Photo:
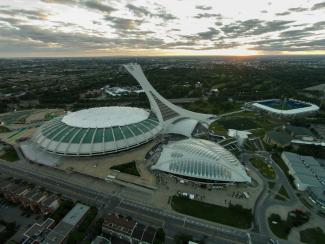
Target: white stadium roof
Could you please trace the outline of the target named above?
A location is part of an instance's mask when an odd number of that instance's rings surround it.
[[[210,141],[199,139],[188,139],[180,141],[174,142],[164,146],[163,150],[159,159],[156,164],[151,167],[154,170],[158,170],[174,174],[180,176],[195,178],[199,181],[200,180],[220,181],[227,182],[251,182],[251,178],[246,173],[244,166],[239,162],[237,158],[224,148],[218,144]]]
[[[263,101],[258,101],[253,103],[252,105],[257,108],[260,109],[264,110],[268,112],[280,115],[284,115],[287,116],[301,114],[315,112],[319,110],[319,107],[316,105],[309,103],[300,101],[298,102],[304,103],[310,105],[306,107],[292,109],[286,110],[284,110],[273,108],[269,106],[258,103],[260,102],[269,101],[267,100],[261,100]],[[271,100],[273,100],[272,98]]]
[[[154,113],[149,113],[143,109],[128,107],[100,107],[90,109],[82,110],[59,117],[53,119],[43,124],[34,135],[33,139],[39,146],[47,151],[63,155],[76,156],[86,156],[112,153],[130,149],[150,141],[158,135],[163,128]]]
[[[63,117],[62,122],[70,126],[82,128],[100,128],[116,126],[122,126],[141,122],[149,117],[149,113],[143,109],[138,108],[134,107],[125,107],[113,106],[111,107],[101,107],[86,109],[75,112],[70,113]]]

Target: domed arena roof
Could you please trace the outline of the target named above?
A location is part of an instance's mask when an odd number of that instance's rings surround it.
[[[85,156],[107,154],[126,150],[143,144],[151,140],[158,135],[162,128],[155,114],[150,113],[143,109],[131,107],[101,107],[97,108],[92,108],[70,113],[62,117],[58,117],[46,123],[38,129],[34,137],[34,141],[42,148],[50,152],[64,155],[77,156]]]
[[[159,159],[156,164],[151,167],[154,170],[158,170],[170,173],[182,177],[189,177],[198,181],[225,182],[251,182],[251,178],[247,175],[244,167],[234,155],[218,144],[210,141],[199,139],[187,139],[185,140],[179,141],[167,144],[164,148]]]

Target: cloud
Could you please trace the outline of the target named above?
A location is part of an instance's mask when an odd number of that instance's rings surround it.
[[[112,7],[101,3],[102,2],[91,0],[84,2],[84,4],[87,8],[96,10],[104,13],[109,14],[114,11],[116,10],[116,9]]]
[[[159,5],[155,12],[147,10],[147,8],[141,6],[137,6],[132,4],[127,4],[126,7],[129,10],[137,17],[143,17],[147,16],[151,18],[159,18],[165,20],[163,21],[167,21],[177,19],[177,17],[171,14],[166,12],[166,9]]]
[[[219,31],[212,27],[209,27],[209,30],[204,32],[200,32],[196,34],[200,37],[200,39],[208,40],[212,39],[219,34]]]
[[[152,16],[157,17],[163,19],[165,21],[173,20],[178,19],[177,17],[169,13],[167,13],[163,11],[162,12],[155,14]]]
[[[285,31],[280,33],[279,36],[281,37],[298,38],[308,36],[309,36],[313,33],[307,31],[301,30],[288,30],[290,31]]]
[[[54,4],[63,4],[67,5],[72,4],[76,4],[80,1],[76,0],[41,0],[42,2]]]
[[[104,4],[100,1],[98,0],[85,0],[87,1],[81,0],[40,0],[43,2],[53,4],[72,5],[79,5],[82,7],[86,7],[86,8],[102,12],[108,14],[117,10],[114,7]]]
[[[0,22],[5,22],[11,25],[12,26],[16,25],[22,22],[23,21],[12,17],[1,17],[0,15]]]
[[[32,10],[18,9],[14,9],[6,8],[4,9],[0,7],[0,14],[7,15],[14,17],[25,17],[29,19],[40,20],[47,20],[50,15],[50,14],[42,10]]]
[[[153,14],[149,11],[144,7],[139,7],[132,4],[127,4],[126,6],[135,16],[140,17],[146,16],[150,16]]]
[[[202,10],[210,10],[213,8],[210,6],[202,5],[198,5],[194,7],[197,9]]]
[[[200,13],[196,15],[193,17],[198,19],[205,18],[210,18],[215,17],[219,19],[223,18],[222,17],[222,15],[220,14],[216,14],[204,13]]]
[[[306,11],[309,9],[307,8],[298,7],[296,8],[289,8],[288,11],[295,12],[301,12]]]
[[[121,30],[119,31],[134,29],[138,28],[143,22],[145,20],[132,19],[122,18],[118,17],[107,16],[106,15],[104,19],[110,22],[110,25],[118,31]]]
[[[285,16],[291,14],[289,11],[284,11],[286,12],[277,13],[274,15],[279,16]]]
[[[314,4],[312,8],[310,9],[313,10],[317,10],[325,8],[325,2],[319,2],[321,3]]]
[[[25,50],[44,51],[44,50],[51,51],[84,51],[91,50],[89,51],[111,48],[122,48],[129,49],[127,48],[143,49],[158,48],[165,44],[164,40],[154,37],[141,38],[130,36],[125,37],[127,38],[120,37],[110,38],[98,35],[92,35],[88,33],[68,33],[52,29],[44,29],[34,25],[18,24],[13,28],[11,27],[5,27],[1,29],[2,33],[0,40],[0,51],[7,51],[6,49],[12,42],[14,47],[20,50],[27,49]],[[144,32],[140,31],[139,33],[134,32],[133,34],[149,34],[149,32]]]
[[[259,35],[264,34],[271,32],[279,31],[284,30],[290,28],[289,24],[295,22],[293,21],[276,20],[272,21],[265,21],[257,19],[248,19],[250,20],[242,21],[237,21],[224,26],[221,29],[227,37],[233,38],[236,37],[243,37]]]

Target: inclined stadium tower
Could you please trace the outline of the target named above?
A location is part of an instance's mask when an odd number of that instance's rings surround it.
[[[144,109],[132,107],[120,107],[116,106],[108,107],[101,107],[81,110],[76,112],[67,113],[66,115],[55,118],[42,125],[36,132],[33,137],[33,141],[42,149],[55,154],[70,156],[87,156],[108,154],[128,150],[146,143],[152,140],[160,134],[179,134],[190,138],[194,134],[198,134],[206,129],[210,123],[214,120],[215,115],[197,113],[186,110],[173,104],[161,96],[151,85],[145,76],[139,64],[128,64],[124,66],[127,70],[138,82],[144,91],[150,102],[150,112]]]

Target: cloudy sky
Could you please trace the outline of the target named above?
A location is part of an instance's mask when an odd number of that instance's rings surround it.
[[[244,55],[267,54],[325,54],[325,1],[317,0],[158,0],[154,1],[146,0],[0,0],[0,57],[61,56],[161,55]]]

